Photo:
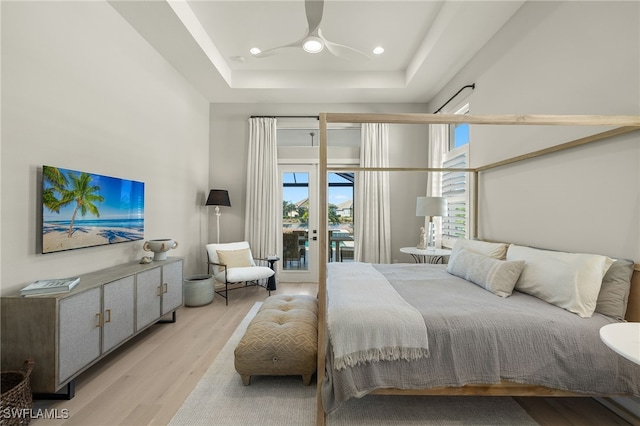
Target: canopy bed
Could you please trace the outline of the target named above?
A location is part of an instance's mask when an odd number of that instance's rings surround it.
[[[598,337],[599,327],[619,321],[640,321],[640,264],[596,255],[556,252],[495,242],[478,241],[478,220],[479,180],[485,171],[600,141],[640,130],[640,116],[463,115],[403,114],[346,114],[322,113],[320,117],[320,212],[327,212],[327,172],[445,171],[441,168],[355,167],[327,167],[327,123],[455,124],[523,126],[528,125],[612,127],[614,128],[548,148],[478,167],[458,170],[473,174],[472,240],[456,242],[449,265],[327,264],[326,257],[320,256],[318,338],[317,425],[325,425],[327,413],[334,411],[347,399],[368,394],[525,396],[583,396],[640,395],[640,367],[611,353]],[[601,294],[608,273],[623,267],[628,272],[627,283],[628,301],[619,314],[599,310]],[[565,271],[575,279],[579,295],[549,295],[547,284],[556,278],[550,271]],[[327,221],[320,220],[319,253],[327,251]],[[570,266],[565,270],[548,266],[550,261]],[[593,282],[585,297],[581,286]],[[502,289],[501,277],[512,284]],[[395,323],[391,318],[401,319],[402,324]],[[616,377],[608,381],[608,372]],[[358,292],[365,284],[367,291]]]

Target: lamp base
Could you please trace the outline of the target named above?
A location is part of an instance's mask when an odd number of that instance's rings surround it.
[[[430,220],[428,224],[428,232],[427,239],[426,243],[427,249],[435,249],[435,224]]]
[[[218,245],[220,242],[220,215],[221,215],[219,206],[215,206],[216,222],[217,241],[216,242]]]

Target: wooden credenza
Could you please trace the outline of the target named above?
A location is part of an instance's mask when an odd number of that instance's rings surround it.
[[[20,297],[19,292],[1,298],[1,370],[13,370],[21,368],[27,358],[34,358],[35,366],[31,376],[31,386],[34,394],[52,394],[69,385],[69,398],[73,397],[73,379],[113,350],[140,332],[154,324],[167,314],[172,314],[175,321],[175,310],[183,304],[183,259],[171,257],[164,261],[156,261],[149,264],[127,263],[80,276],[80,282],[71,292],[33,297]]]

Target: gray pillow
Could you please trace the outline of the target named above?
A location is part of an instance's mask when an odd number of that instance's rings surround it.
[[[493,293],[502,297],[507,297],[511,295],[515,285],[525,265],[525,260],[508,261],[500,260],[471,251],[464,248],[460,248],[455,257],[447,266],[447,271],[451,274],[465,279]]]
[[[630,290],[630,281],[633,273],[634,265],[633,261],[625,259],[617,259],[610,267],[603,278],[602,285],[597,300],[595,312],[618,319],[623,319],[626,313],[628,298]]]

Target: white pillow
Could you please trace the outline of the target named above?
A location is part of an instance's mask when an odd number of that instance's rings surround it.
[[[225,265],[220,267],[221,270],[224,270],[224,266],[228,267],[229,269],[233,268],[244,267],[252,267],[251,258],[251,254],[250,249],[246,248],[245,249],[233,250],[217,250],[217,254],[220,264]]]
[[[470,251],[463,247],[459,249],[458,253],[453,262],[448,263],[447,270],[450,274],[455,275],[473,283],[499,296],[504,297],[510,296],[525,264],[524,260],[514,261],[505,261],[496,259]]]
[[[523,270],[515,286],[516,290],[532,295],[557,306],[577,314],[581,317],[591,317],[595,309],[603,277],[613,262],[613,259],[599,255],[550,251],[514,245],[510,245],[507,254],[507,260],[522,260],[526,262]]]
[[[477,240],[457,239],[452,250],[449,261],[450,262],[454,261],[455,257],[460,249],[464,248],[470,251],[493,258],[503,260],[505,259],[508,246],[506,243],[493,243]]]

